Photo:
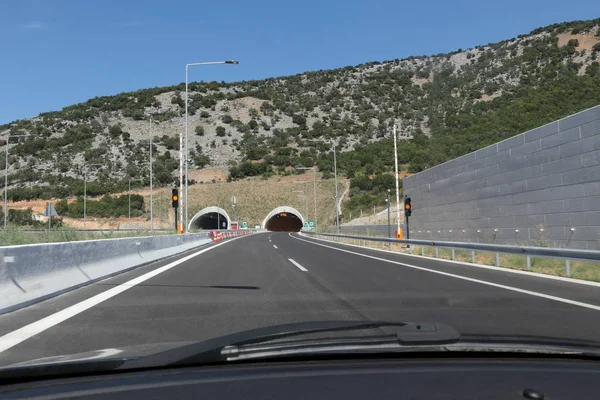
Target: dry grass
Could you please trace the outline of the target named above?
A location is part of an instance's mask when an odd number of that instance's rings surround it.
[[[197,184],[189,186],[189,220],[193,217],[195,213],[206,207],[218,205],[226,211],[233,220],[233,212],[231,202],[232,195],[236,195],[236,219],[241,222],[246,221],[249,227],[260,225],[269,212],[275,208],[284,205],[294,207],[304,216],[305,212],[305,194],[293,192],[308,189],[308,214],[310,219],[314,219],[313,173],[297,176],[295,180],[290,180],[290,177],[273,177],[267,180],[256,178],[232,182],[211,183]],[[318,225],[327,226],[333,224],[334,206],[334,180],[317,180],[317,206]],[[170,203],[171,189],[159,189],[154,191],[154,216],[162,222],[174,223],[174,213]],[[146,204],[149,204],[149,194],[144,194]],[[340,191],[344,185],[339,182]]]
[[[163,235],[174,234],[174,232],[156,232],[152,233],[148,231],[115,231],[111,232],[107,231],[102,232],[94,231],[80,231],[69,229],[53,229],[45,231],[27,231],[16,229],[10,229],[6,231],[0,230],[0,246],[44,243],[65,242],[87,240],[93,240],[113,238],[136,237],[158,235]]]
[[[565,260],[552,258],[538,257],[531,257],[531,270],[529,271],[544,274],[566,277]],[[577,279],[595,281],[600,282],[600,263],[576,260],[570,260],[570,277]],[[507,254],[500,254],[500,266],[505,268],[523,270],[527,270],[526,256]],[[496,261],[496,257],[495,253],[483,252],[475,252],[475,263],[483,265],[495,265]],[[352,239],[344,239],[343,242],[352,244],[356,244],[370,248],[387,249],[389,244],[381,242],[368,242],[356,241]],[[455,249],[455,261],[470,262],[472,256],[471,251]],[[452,250],[445,248],[438,248],[438,258],[448,260],[452,260]],[[436,257],[436,248],[428,246],[423,247],[423,256],[430,257]],[[392,251],[397,252],[407,252],[406,248],[401,245],[392,245]],[[413,246],[412,253],[420,255],[422,250],[422,246]]]
[[[559,276],[566,276],[565,260],[552,258],[538,257],[531,257],[531,272]],[[571,277],[577,279],[596,281],[600,282],[600,263],[575,260],[570,260],[570,267]],[[500,254],[499,261],[501,267],[522,270],[527,270],[527,265],[526,256],[507,254]],[[495,253],[483,252],[475,252],[475,263],[485,265],[495,265],[496,261]],[[471,251],[455,249],[455,261],[471,262]],[[439,248],[438,252],[439,258],[450,260],[452,254],[451,249],[445,249]],[[424,255],[430,257],[435,257],[435,249],[431,247],[424,247]],[[421,254],[421,246],[415,246],[413,250],[413,254]]]

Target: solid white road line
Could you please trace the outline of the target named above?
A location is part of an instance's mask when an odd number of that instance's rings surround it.
[[[62,310],[0,337],[0,353],[7,350],[32,337],[81,313],[125,291],[141,283],[173,268],[197,256],[214,249],[225,244],[244,237],[242,236],[212,246],[175,261],[128,281],[67,308]]]
[[[275,245],[272,246],[276,249],[277,249],[279,248]]]
[[[292,259],[290,257],[288,260],[298,268],[302,271],[307,272],[308,270],[301,265]]]
[[[395,261],[373,256],[352,251],[338,248],[307,240],[296,237],[290,234],[292,238],[315,245],[324,247],[343,252],[377,260],[406,267],[429,272],[450,277],[490,286],[543,298],[560,302],[594,310],[600,311],[600,306],[595,305],[537,292],[500,284],[468,277],[427,268]]]
[[[346,247],[351,247],[388,254],[393,254],[402,257],[410,257],[423,260],[426,259],[440,261],[446,263],[466,266],[474,268],[478,268],[498,271],[504,273],[525,275],[527,276],[566,282],[573,284],[585,285],[590,286],[600,287],[600,282],[589,281],[578,279],[545,274],[509,268],[500,266],[501,267],[480,264],[476,264],[454,260],[437,258],[413,254],[396,252],[392,253],[388,249],[372,248],[367,248],[364,246],[347,243],[338,243]],[[332,241],[319,238],[310,237],[311,240],[329,243],[333,243]],[[307,237],[300,233],[299,236]]]

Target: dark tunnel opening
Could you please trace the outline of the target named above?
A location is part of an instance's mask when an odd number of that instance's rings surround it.
[[[192,224],[191,229],[212,230],[223,229],[228,229],[227,218],[222,214],[215,212],[211,212],[202,215],[195,219]]]
[[[299,232],[303,226],[302,221],[299,217],[292,213],[288,212],[282,212],[275,215],[268,220],[265,225],[265,228],[270,231],[281,232]]]

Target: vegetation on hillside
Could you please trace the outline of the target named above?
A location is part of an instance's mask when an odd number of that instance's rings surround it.
[[[143,196],[134,194],[115,197],[107,195],[98,200],[93,200],[87,199],[86,203],[86,212],[87,216],[108,218],[109,217],[127,217],[131,211],[131,217],[138,217],[144,214],[145,208]],[[74,202],[69,203],[65,200],[59,201],[55,206],[57,212],[60,216],[74,218],[82,218],[84,209],[84,202],[82,197],[78,197]]]
[[[247,177],[297,173],[295,167],[316,167],[329,179],[334,169],[331,143],[335,142],[338,150],[338,174],[351,179],[351,194],[344,212],[383,204],[393,165],[391,134],[394,125],[399,126],[404,139],[399,142],[399,161],[403,170],[417,172],[564,116],[600,104],[600,19],[553,24],[509,40],[445,54],[369,63],[332,70],[309,72],[292,76],[231,83],[197,82],[190,83],[189,110],[194,122],[190,127],[190,166],[201,168],[214,162],[213,151],[225,148],[231,149],[230,181]],[[148,185],[148,140],[137,136],[132,128],[152,119],[156,125],[173,126],[173,131],[155,138],[153,145],[155,183],[164,186],[173,184],[178,166],[179,134],[184,107],[183,85],[140,90],[136,92],[100,97],[31,119],[0,126],[0,131],[30,136],[11,139],[9,179],[9,199],[24,199],[81,196],[83,192],[84,163],[102,165],[88,170],[88,194],[97,195],[127,190],[130,178],[132,186]],[[584,49],[578,35],[585,35],[586,40],[597,43]],[[254,98],[251,106],[243,102]]]
[[[25,210],[10,209],[8,213],[7,219],[7,223],[9,226],[13,226],[29,228],[48,228],[48,222],[38,220],[34,218],[34,214],[33,209],[29,208]],[[63,222],[62,218],[58,217],[52,217],[51,228],[60,228],[63,226]],[[4,221],[4,210],[0,208],[0,220]]]

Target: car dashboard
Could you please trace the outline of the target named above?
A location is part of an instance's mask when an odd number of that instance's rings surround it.
[[[185,367],[116,373],[5,384],[0,387],[0,399],[40,398],[51,399],[75,398],[92,399],[208,399],[345,399],[597,399],[600,379],[600,365],[597,361],[548,358],[495,358],[491,359],[434,358],[430,359],[351,359],[260,362],[196,367]]]

